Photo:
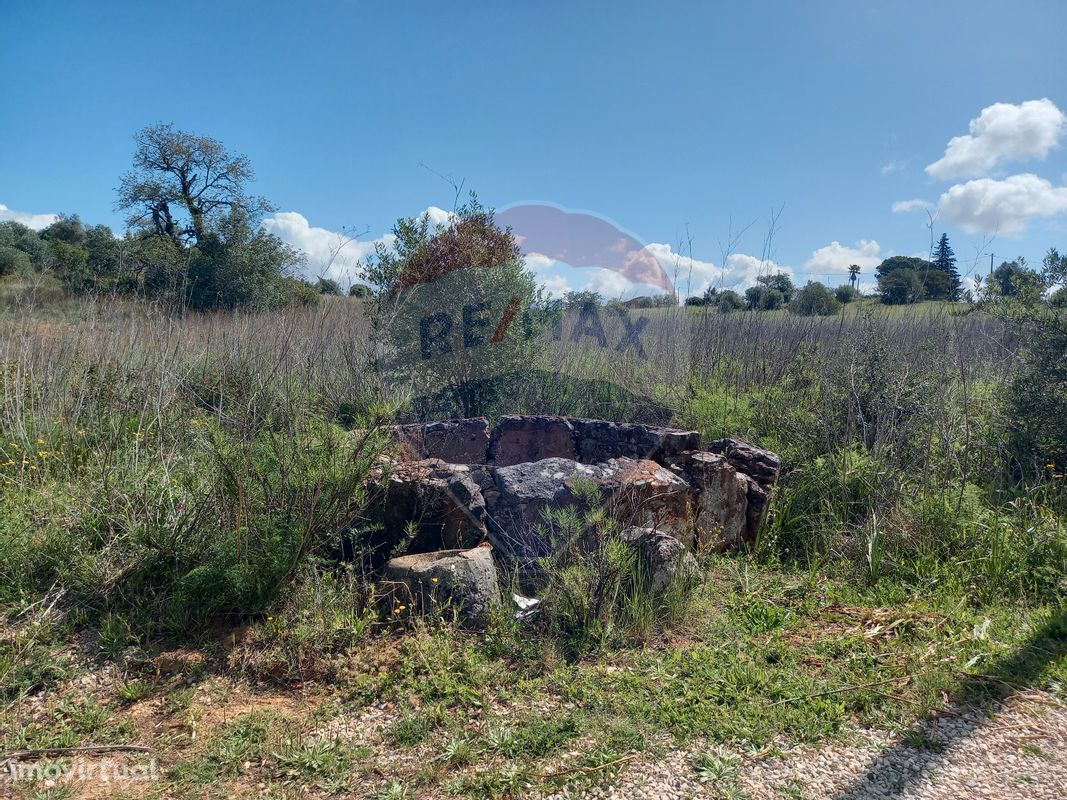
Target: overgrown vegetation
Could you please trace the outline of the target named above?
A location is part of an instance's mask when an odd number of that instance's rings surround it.
[[[0,682],[4,749],[134,741],[147,734],[133,710],[176,728],[172,737],[151,739],[165,756],[167,791],[192,797],[249,777],[273,789],[339,794],[367,787],[398,798],[438,790],[473,797],[581,787],[610,778],[634,752],[679,741],[701,744],[696,774],[727,781],[733,762],[718,745],[761,750],[781,738],[809,742],[841,734],[854,722],[884,725],[911,719],[951,697],[986,703],[1012,686],[1049,685],[1065,676],[1063,606],[1067,560],[1066,332],[1053,288],[1064,281],[1065,260],[1053,251],[1033,278],[996,280],[967,306],[927,314],[872,306],[826,319],[834,295],[811,284],[791,299],[792,314],[754,312],[724,291],[711,297],[716,313],[649,308],[642,353],[603,345],[622,341],[627,323],[615,309],[599,315],[596,336],[580,323],[594,297],[542,305],[508,238],[485,209],[471,205],[450,229],[411,219],[399,254],[379,253],[377,297],[262,310],[271,304],[226,303],[212,314],[124,298],[70,300],[22,288],[0,319],[0,549]],[[564,413],[680,425],[752,440],[781,453],[786,467],[761,536],[745,553],[703,558],[700,581],[657,598],[610,514],[562,512],[545,522],[570,545],[549,562],[540,623],[521,623],[506,613],[477,636],[431,620],[398,621],[379,611],[359,554],[374,546],[365,479],[385,445],[381,429],[393,419],[473,413]],[[385,277],[410,287],[457,252],[484,254],[496,317],[514,296],[569,334],[518,336],[486,373],[440,362],[438,374],[403,368],[383,356],[381,304],[397,299]],[[285,709],[244,709],[199,728],[205,694],[229,708],[220,673],[245,677]],[[380,702],[400,713],[366,744],[332,731],[336,719],[359,719]],[[56,258],[68,233],[29,238],[10,224],[0,230],[21,242],[7,258],[20,270],[42,240]],[[106,692],[80,700],[76,682],[95,663],[120,676]],[[190,270],[212,247],[170,241],[165,231],[144,241],[181,251]],[[749,302],[770,308],[785,281],[759,283]],[[172,670],[160,660],[177,647],[207,653]],[[314,710],[291,708],[293,685],[314,692]],[[488,335],[459,309],[457,325]],[[391,777],[370,775],[373,761]]]

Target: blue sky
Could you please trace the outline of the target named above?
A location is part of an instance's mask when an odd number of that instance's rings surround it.
[[[708,283],[744,288],[759,270],[780,266],[836,285],[850,262],[860,263],[867,278],[885,254],[923,254],[930,243],[921,200],[938,210],[937,232],[947,231],[964,268],[1022,254],[1036,261],[1050,245],[1067,249],[1067,47],[1067,4],[1051,0],[904,2],[479,3],[281,2],[224,0],[164,4],[3,1],[0,65],[4,78],[0,117],[0,217],[66,212],[122,230],[113,190],[131,158],[133,132],[157,120],[213,136],[250,157],[259,175],[255,188],[283,212],[267,224],[309,254],[309,272],[320,271],[334,233],[344,228],[367,233],[345,251],[354,259],[399,216],[453,206],[453,189],[436,173],[454,177],[495,207],[536,200],[596,212],[636,235],[668,263],[682,251],[697,260],[693,291]],[[548,284],[631,294],[618,275],[539,264]],[[782,209],[768,253],[764,247],[770,210]],[[751,224],[727,259],[723,252],[730,234]],[[913,211],[892,210],[908,200]]]

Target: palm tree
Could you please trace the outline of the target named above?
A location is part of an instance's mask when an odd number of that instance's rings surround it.
[[[848,269],[849,275],[849,283],[855,288],[856,283],[858,279],[861,269],[859,265],[851,264]]]

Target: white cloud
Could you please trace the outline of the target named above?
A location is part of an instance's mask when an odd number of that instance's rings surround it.
[[[58,215],[54,214],[37,214],[17,211],[10,209],[4,204],[0,203],[0,222],[9,221],[14,221],[22,224],[34,230],[40,230],[50,225],[58,219]]]
[[[847,274],[850,265],[855,264],[866,269],[870,269],[878,265],[882,260],[879,244],[873,240],[860,240],[852,247],[843,245],[837,241],[833,241],[828,245],[815,250],[804,266],[810,274],[817,276],[840,273]]]
[[[998,233],[1015,236],[1023,234],[1030,219],[1056,216],[1067,212],[1067,186],[1056,187],[1046,180],[1030,173],[1023,173],[1000,179],[983,178],[952,186],[940,197],[939,206],[942,218],[960,225],[968,232],[985,234]]]
[[[376,240],[360,241],[340,232],[310,225],[308,220],[297,211],[276,212],[262,222],[262,228],[303,252],[307,259],[305,274],[310,277],[324,276],[344,283],[358,281],[357,266],[359,260],[371,254],[377,241],[391,242],[393,237],[389,234]]]
[[[907,200],[894,202],[891,209],[895,213],[908,213],[921,210],[930,210],[934,208],[934,205],[928,201],[920,198],[915,198]]]
[[[327,277],[345,284],[361,280],[359,273],[359,262],[374,252],[376,244],[380,242],[391,246],[395,237],[391,234],[384,234],[374,239],[365,240],[357,239],[342,231],[335,231],[310,225],[306,217],[296,211],[276,212],[262,222],[262,228],[303,252],[306,257],[305,275],[312,278]],[[428,217],[433,225],[448,225],[454,217],[452,213],[431,205],[421,214]]]
[[[726,258],[725,266],[676,253],[669,244],[651,243],[646,247],[657,259],[667,274],[675,283],[679,296],[702,294],[709,287],[741,291],[755,284],[757,276],[783,271],[793,277],[793,269],[775,262],[740,253],[732,253]]]
[[[885,176],[904,170],[912,159],[894,159],[881,166],[881,174]]]
[[[1046,98],[1039,100],[1030,100],[1020,104],[996,103],[983,109],[978,117],[970,121],[970,134],[951,138],[943,157],[926,167],[926,172],[936,178],[947,179],[986,175],[999,164],[1045,158],[1067,129],[1067,116],[1050,100]]]
[[[597,292],[609,299],[620,299],[640,293],[637,289],[638,284],[635,284],[621,274],[613,270],[601,268],[591,268],[583,271],[592,273],[585,283],[583,289]]]

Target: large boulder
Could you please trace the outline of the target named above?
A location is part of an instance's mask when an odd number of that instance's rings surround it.
[[[700,449],[700,432],[630,423],[620,423],[595,419],[573,419],[573,424],[578,453],[577,458],[583,463],[600,463],[612,458],[624,457],[636,459],[649,459],[665,464],[675,455],[684,451]]]
[[[435,458],[449,463],[468,464],[480,464],[485,463],[489,440],[489,422],[483,417],[402,425],[393,427],[393,433],[406,449],[409,455],[417,460]]]
[[[642,561],[651,590],[656,595],[661,595],[680,584],[695,580],[699,571],[696,559],[685,545],[675,537],[665,532],[651,528],[629,527],[621,533],[620,538],[636,550]]]
[[[389,556],[398,547],[410,552],[423,552],[474,547],[486,538],[486,507],[478,485],[471,479],[471,468],[465,465],[446,463],[436,458],[414,461],[387,462],[377,474],[377,488],[382,494],[371,519],[381,525],[382,531],[375,548],[379,558]]]
[[[692,500],[693,527],[698,545],[719,549],[734,546],[748,538],[748,502],[749,484],[754,482],[745,475],[741,474],[722,456],[707,452],[696,451],[679,454],[674,461],[674,468],[681,475],[687,476],[695,491]]]
[[[451,550],[407,555],[391,559],[385,564],[383,584],[388,613],[401,617],[406,612],[447,616],[454,612],[458,620],[467,625],[482,626],[488,621],[492,609],[500,605],[501,597],[491,547],[478,547],[466,550]]]
[[[724,456],[731,465],[740,472],[747,475],[763,486],[768,488],[777,482],[781,469],[781,458],[774,452],[757,447],[747,442],[731,438],[723,438],[712,441],[706,448],[710,452]]]
[[[549,458],[540,461],[492,468],[493,487],[483,487],[489,514],[488,532],[495,545],[512,560],[523,562],[548,556],[556,548],[551,527],[546,520],[547,511],[569,507],[585,510],[590,501],[589,493],[582,490],[582,481],[595,490],[598,501],[615,515],[633,523],[666,527],[682,524],[687,514],[689,484],[654,461],[615,457],[601,464],[583,464],[571,459]]]
[[[488,463],[498,466],[507,466],[553,458],[576,459],[574,428],[567,418],[543,415],[508,415],[500,418],[490,434],[488,450]]]

